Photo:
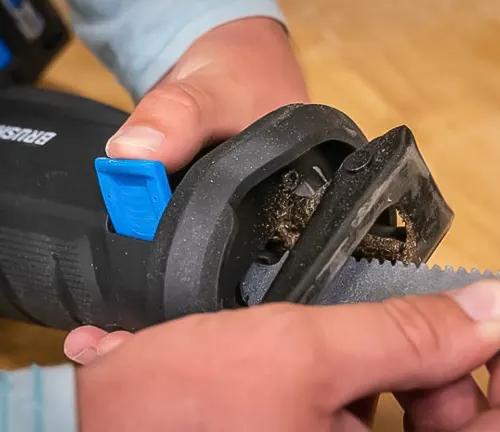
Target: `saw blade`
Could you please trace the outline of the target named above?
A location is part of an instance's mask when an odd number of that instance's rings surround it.
[[[463,287],[478,281],[492,278],[500,279],[500,272],[495,274],[490,271],[482,272],[476,269],[469,271],[463,268],[455,269],[450,266],[443,268],[436,265],[431,268],[425,264],[416,265],[399,262],[393,263],[386,261],[381,263],[377,260],[357,260],[351,257],[346,262],[334,279],[313,298],[307,303],[328,305],[367,302],[378,302],[393,297],[412,295],[432,294]],[[261,303],[274,278],[287,258],[286,254],[279,263],[272,265],[255,264],[242,282],[241,287],[242,296],[248,305],[255,305]]]
[[[328,286],[319,293],[312,303],[317,304],[341,304],[367,302],[379,302],[394,297],[413,295],[433,294],[464,287],[472,283],[482,280],[495,278],[500,280],[500,272],[496,273],[489,271],[482,272],[476,269],[468,271],[463,268],[455,269],[450,266],[442,268],[436,265],[431,267],[425,264],[416,265],[399,262],[394,263],[387,261],[381,263],[377,260],[362,260],[358,261],[350,257],[335,278]]]

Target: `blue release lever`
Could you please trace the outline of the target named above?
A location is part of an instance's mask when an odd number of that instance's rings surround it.
[[[113,227],[117,234],[148,241],[153,240],[160,220],[167,205],[171,198],[172,194],[164,166],[160,161],[125,160],[101,157],[95,160],[95,167],[103,198]]]

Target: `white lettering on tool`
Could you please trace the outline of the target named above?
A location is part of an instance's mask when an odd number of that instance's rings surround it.
[[[32,129],[9,125],[4,125],[0,124],[0,140],[24,143],[42,146],[46,144],[57,136],[55,132]]]

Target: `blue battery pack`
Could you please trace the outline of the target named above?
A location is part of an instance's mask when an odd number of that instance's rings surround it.
[[[13,59],[13,56],[4,39],[0,38],[0,70],[4,70],[5,69],[9,66]]]

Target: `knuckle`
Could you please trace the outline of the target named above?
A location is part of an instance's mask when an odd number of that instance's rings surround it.
[[[204,92],[192,84],[185,82],[177,82],[163,85],[152,90],[148,95],[147,101],[149,109],[155,113],[161,114],[167,105],[175,105],[176,115],[183,114],[188,115],[196,119],[200,119],[203,113],[202,105],[206,104],[207,98]]]
[[[403,345],[413,352],[415,360],[421,368],[426,367],[436,359],[440,359],[440,354],[444,352],[446,348],[446,342],[445,338],[441,337],[434,320],[425,313],[414,301],[403,298],[394,298],[383,303],[391,325],[398,330],[402,340]]]

